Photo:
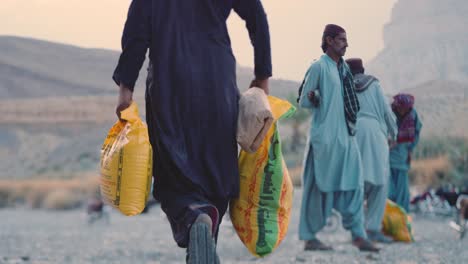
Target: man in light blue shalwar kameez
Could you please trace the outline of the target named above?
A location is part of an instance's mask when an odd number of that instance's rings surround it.
[[[388,182],[390,174],[389,161],[389,149],[388,140],[390,136],[390,142],[395,142],[397,133],[396,119],[384,95],[379,82],[374,76],[364,74],[364,67],[361,59],[355,58],[346,60],[353,74],[357,94],[360,104],[360,110],[358,114],[356,138],[360,151],[362,163],[364,183],[364,196],[367,201],[366,226],[368,238],[373,241],[377,242],[390,243],[392,239],[383,235],[381,231],[382,227],[382,221],[385,209],[387,197]]]
[[[409,208],[410,198],[408,172],[410,168],[411,154],[419,141],[420,132],[422,128],[422,124],[414,107],[414,96],[407,94],[397,94],[394,98],[392,105],[392,109],[397,118],[398,131],[397,144],[390,149],[390,164],[391,172],[389,184],[389,199],[393,201],[409,212]]]
[[[327,25],[322,38],[322,49],[325,54],[309,68],[302,86],[299,101],[300,107],[312,109],[313,117],[305,160],[303,180],[303,192],[299,230],[299,238],[305,241],[305,250],[333,250],[330,246],[325,245],[317,238],[317,234],[325,225],[327,219],[333,208],[341,213],[344,228],[351,231],[354,245],[362,251],[371,251],[375,252],[379,250],[368,239],[364,229],[363,208],[363,184],[361,163],[359,151],[354,135],[359,103],[355,94],[352,75],[342,57],[346,51],[347,39],[344,29],[336,25]]]

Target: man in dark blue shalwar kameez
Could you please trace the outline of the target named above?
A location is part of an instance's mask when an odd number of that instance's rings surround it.
[[[146,93],[146,114],[150,138],[154,153],[154,195],[169,219],[175,240],[180,247],[188,247],[188,263],[218,263],[212,236],[216,239],[220,222],[227,209],[229,200],[237,196],[239,191],[239,177],[237,159],[236,126],[237,122],[239,91],[236,84],[236,62],[232,52],[226,21],[232,9],[245,21],[254,50],[255,60],[255,78],[252,84],[268,92],[268,79],[272,74],[269,30],[266,16],[260,0],[132,0],[122,38],[122,53],[113,76],[114,81],[120,86],[120,92],[117,115],[131,103],[133,90],[148,49],[150,62]]]

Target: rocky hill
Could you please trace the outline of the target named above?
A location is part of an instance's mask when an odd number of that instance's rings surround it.
[[[411,88],[432,81],[454,81],[462,83],[468,83],[468,33],[466,26],[468,22],[468,1],[462,0],[399,0],[395,5],[392,11],[391,21],[384,28],[384,48],[367,66],[369,72],[379,77],[385,90],[389,93]]]
[[[114,112],[117,96],[117,89],[110,77],[120,54],[116,51],[89,49],[32,39],[4,36],[0,36],[0,178],[20,178],[39,175],[63,177],[84,170],[97,170],[101,144],[116,118]],[[285,80],[271,80],[270,89],[275,96],[284,97],[291,93],[297,93],[298,83]],[[145,114],[143,99],[144,92],[143,81],[146,76],[146,65],[141,70],[135,94],[143,119]],[[242,90],[247,88],[253,76],[253,69],[238,66],[238,86]]]
[[[432,136],[443,137],[462,137],[468,139],[468,84],[451,81],[430,81],[402,91],[415,95],[415,106],[422,120],[423,124],[422,136],[427,138]]]

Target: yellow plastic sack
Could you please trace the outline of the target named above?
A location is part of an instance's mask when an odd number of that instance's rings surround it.
[[[413,242],[414,240],[412,232],[412,229],[409,217],[406,213],[405,210],[395,203],[387,199],[387,201],[383,219],[383,225],[382,232],[386,235],[390,236],[396,241],[409,242]]]
[[[149,140],[147,127],[142,121],[139,116],[137,105],[134,101],[128,108],[121,112],[121,118],[127,121],[117,121],[110,130],[104,142],[101,152],[100,187],[102,196],[105,203],[111,205],[125,215],[130,216],[136,215],[142,212],[145,207],[147,199],[151,189],[152,167],[152,149]]]
[[[294,113],[295,109],[289,102],[270,96],[268,98],[273,113],[274,121],[260,147],[255,153],[248,153],[242,150],[239,157],[240,183],[240,197],[230,202],[230,214],[232,222],[241,240],[251,253],[256,256],[262,257],[272,252],[277,247],[286,235],[289,223],[292,204],[293,187],[282,155],[279,134],[277,128],[277,120],[288,117]]]

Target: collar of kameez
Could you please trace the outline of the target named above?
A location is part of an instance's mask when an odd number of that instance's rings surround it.
[[[325,53],[325,54],[322,55],[322,57],[323,57],[327,60],[335,65],[338,65],[338,63],[332,59],[329,55]],[[344,63],[344,61],[343,57],[340,57],[339,63],[340,65]]]
[[[368,75],[359,73],[359,74],[354,75],[353,80],[354,78],[355,90],[356,92],[360,93],[368,89],[370,86],[374,81],[378,81],[378,79],[371,75]]]

